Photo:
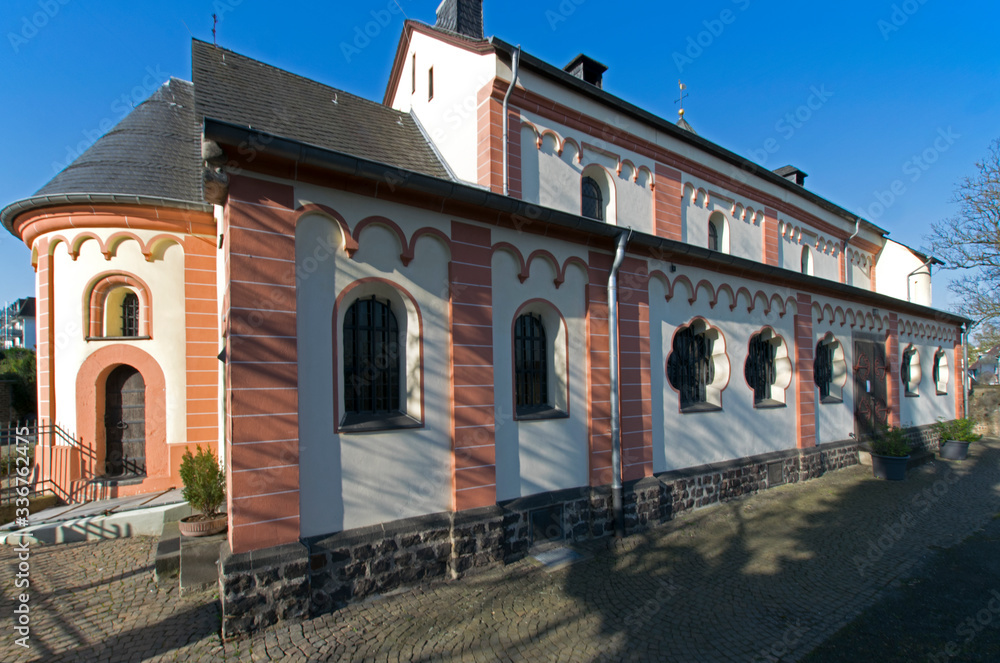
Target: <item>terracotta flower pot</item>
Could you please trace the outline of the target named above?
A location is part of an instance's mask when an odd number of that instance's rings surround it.
[[[206,518],[204,515],[198,514],[186,517],[180,520],[178,524],[179,530],[182,535],[194,537],[214,535],[223,532],[227,529],[227,525],[228,521],[227,514],[223,513],[213,518]]]

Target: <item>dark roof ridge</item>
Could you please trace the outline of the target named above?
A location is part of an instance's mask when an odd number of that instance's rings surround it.
[[[233,55],[248,61],[277,71],[300,80],[305,83],[323,87],[362,102],[403,115],[409,115],[409,113],[398,110],[384,104],[350,92],[345,90],[289,70],[221,46],[215,45],[193,37],[192,41]]]

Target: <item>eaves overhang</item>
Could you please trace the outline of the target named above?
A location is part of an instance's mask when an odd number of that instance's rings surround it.
[[[510,218],[530,219],[532,223],[547,224],[554,232],[560,229],[580,232],[600,241],[591,244],[612,251],[614,241],[623,228],[554,209],[542,207],[467,184],[445,180],[259,131],[246,126],[205,118],[204,137],[225,146],[256,145],[272,159],[289,161],[299,167],[317,168],[333,174],[370,180],[375,183],[391,182],[393,190],[436,197],[442,200],[473,206]],[[631,250],[640,247],[666,261],[681,260],[727,273],[823,295],[850,299],[868,306],[933,318],[956,325],[971,322],[968,318],[856,287],[718,252],[685,243],[635,231],[629,244]]]

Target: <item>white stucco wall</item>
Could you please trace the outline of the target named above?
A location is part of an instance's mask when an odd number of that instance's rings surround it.
[[[529,277],[522,284],[518,278],[520,264],[508,251],[496,251],[492,259],[494,292],[493,309],[495,389],[498,416],[496,431],[497,499],[504,500],[543,492],[587,485],[589,472],[587,362],[587,348],[584,291],[589,277],[579,265],[568,266],[565,282],[558,288],[553,284],[558,272],[548,259],[535,259],[531,264]],[[568,371],[569,403],[570,418],[529,421],[514,420],[512,336],[511,330],[516,313],[524,303],[536,299],[546,300],[562,315],[567,333],[567,361],[558,370]],[[573,254],[574,247],[561,243],[546,242],[537,236],[527,236],[508,230],[499,230],[494,232],[494,243],[504,241],[517,245],[526,257],[535,249],[544,247],[553,253],[561,265]],[[549,325],[547,335],[555,331]]]
[[[920,304],[930,306],[932,301],[931,282],[931,267],[924,265],[922,260],[905,246],[894,241],[886,239],[886,244],[875,265],[876,275],[876,289],[879,293]]]
[[[339,226],[322,216],[310,215],[299,221],[296,234],[297,261],[300,267],[297,295],[298,323],[301,529],[303,536],[318,535],[451,509],[451,392],[449,373],[448,249],[438,240],[429,236],[418,240],[413,261],[405,267],[400,260],[398,239],[382,226],[369,226],[360,237],[360,248],[351,260],[340,249],[332,255],[327,246],[343,246]],[[334,379],[342,380],[342,357],[338,360],[339,372],[334,375],[332,317],[335,298],[352,282],[375,276],[399,285],[415,297],[423,323],[424,427],[420,429],[334,434]],[[296,186],[297,204],[320,203],[339,211],[353,228],[363,218],[377,214],[393,219],[407,230],[407,242],[414,229],[430,225],[450,233],[449,219],[432,213],[310,186]],[[412,398],[419,386],[408,381],[407,388]]]
[[[88,239],[82,243],[78,260],[72,260],[65,243],[58,244],[53,252],[55,294],[53,329],[55,337],[53,357],[57,423],[72,431],[76,430],[76,381],[78,370],[90,355],[109,344],[133,345],[152,356],[163,370],[166,386],[166,440],[168,444],[183,444],[186,440],[186,345],[184,254],[180,244],[169,244],[151,263],[145,259],[136,240],[125,239],[111,259],[106,261],[96,240]],[[150,288],[152,300],[152,338],[147,340],[84,340],[89,333],[84,320],[85,287],[98,275],[106,272],[124,272],[141,278]],[[117,231],[112,229],[87,230],[105,240]],[[146,241],[161,233],[152,231],[129,231]],[[81,232],[65,231],[57,233],[72,242]],[[80,435],[90,431],[75,431]]]
[[[480,89],[489,84],[497,74],[497,58],[492,55],[480,55],[448,44],[413,30],[400,78],[391,106],[415,115],[457,177],[467,182],[476,182],[478,178],[478,94]],[[428,69],[434,68],[434,97],[428,101]],[[413,56],[416,55],[416,91],[412,88]]]

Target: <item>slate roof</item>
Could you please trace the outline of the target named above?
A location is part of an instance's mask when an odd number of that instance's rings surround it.
[[[235,124],[342,153],[447,180],[449,174],[410,115],[201,41],[192,40],[192,72],[196,93],[196,110],[199,118],[206,117]]]
[[[163,198],[199,203],[203,202],[201,183],[200,124],[195,118],[194,86],[189,82],[171,78],[34,195],[39,196],[66,194],[120,194]]]

